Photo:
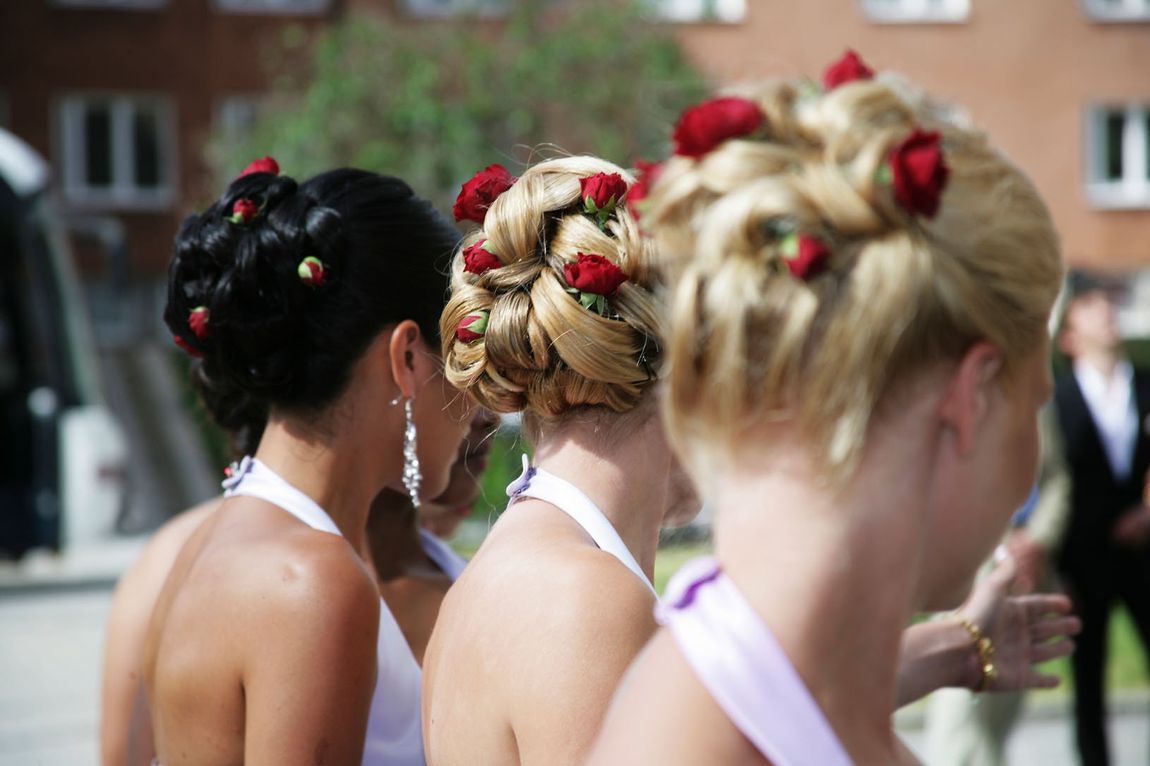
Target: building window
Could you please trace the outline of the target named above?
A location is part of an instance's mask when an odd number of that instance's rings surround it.
[[[1117,208],[1150,208],[1150,105],[1139,105],[1094,107],[1089,114],[1086,133],[1087,141],[1087,191],[1089,200],[1098,207]]]
[[[1085,10],[1088,16],[1096,20],[1112,22],[1150,21],[1150,0],[1083,0]]]
[[[698,23],[702,22],[737,23],[744,21],[746,16],[746,0],[649,0],[661,20],[680,23]]]
[[[64,191],[70,201],[79,205],[160,209],[168,207],[173,202],[175,151],[174,128],[170,105],[163,98],[110,95],[69,96],[61,101],[59,111],[61,162]]]
[[[966,21],[970,12],[970,0],[860,0],[863,11],[870,20],[882,23],[953,23]]]
[[[57,6],[84,8],[102,8],[109,9],[142,10],[162,8],[168,4],[168,0],[51,0]]]
[[[247,13],[302,15],[316,15],[325,12],[330,7],[330,0],[214,0],[215,5],[219,10],[228,12]]]
[[[410,16],[421,18],[443,18],[459,15],[488,16],[498,16],[505,15],[509,10],[509,0],[404,0],[403,5]]]
[[[250,136],[259,114],[259,100],[252,96],[228,96],[217,102],[214,115],[215,137],[223,146],[234,146],[244,144]]]

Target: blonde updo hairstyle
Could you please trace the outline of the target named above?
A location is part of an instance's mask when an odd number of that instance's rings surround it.
[[[601,230],[596,218],[583,212],[580,180],[601,173],[619,173],[629,185],[635,179],[624,169],[594,157],[576,156],[544,161],[530,168],[489,206],[482,228],[466,237],[452,264],[452,296],[440,319],[447,379],[456,387],[473,395],[482,406],[499,413],[523,412],[533,421],[554,420],[587,407],[603,407],[617,413],[629,412],[639,404],[657,374],[662,336],[654,299],[651,245],[621,202]],[[567,289],[563,265],[576,262],[579,253],[602,255],[629,276],[608,301],[607,317],[585,307]],[[464,250],[482,240],[503,265],[478,275],[464,270]],[[490,313],[484,337],[469,343],[456,340],[455,327],[470,313],[483,310]]]
[[[805,83],[777,81],[735,93],[758,104],[767,119],[757,136],[726,141],[702,158],[672,157],[658,176],[643,214],[643,226],[654,234],[668,273],[667,414],[669,429],[697,474],[732,449],[749,430],[779,420],[798,427],[830,481],[843,481],[857,464],[871,422],[901,386],[941,363],[958,360],[976,341],[988,340],[1003,351],[1007,385],[1014,365],[1040,346],[1062,277],[1058,240],[1048,211],[1029,179],[990,145],[982,134],[947,123],[924,101],[896,83],[864,79],[820,94]],[[950,176],[934,219],[912,215],[899,206],[878,173],[891,151],[917,127],[938,131]],[[778,221],[821,239],[831,251],[828,271],[806,282],[791,275],[778,250]]]

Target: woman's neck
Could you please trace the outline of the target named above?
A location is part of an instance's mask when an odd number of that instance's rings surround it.
[[[357,551],[363,551],[366,521],[372,501],[383,486],[388,483],[381,467],[398,461],[381,458],[377,444],[362,444],[356,428],[337,434],[328,434],[301,426],[297,421],[271,417],[256,453],[257,458],[317,503],[331,518],[342,534]]]
[[[898,746],[889,721],[895,706],[897,666],[901,636],[915,607],[934,449],[923,439],[902,438],[871,445],[856,474],[839,492],[818,480],[796,444],[792,450],[777,442],[770,452],[776,462],[729,469],[720,479],[716,511],[716,553],[728,574],[775,635],[846,748],[858,763],[893,762]]]
[[[367,537],[366,544],[379,579],[384,582],[406,576],[429,576],[442,574],[425,553],[420,537],[418,523],[418,514],[407,497],[391,490],[384,490],[373,503],[367,523]]]
[[[636,419],[636,428],[621,429],[618,422],[610,424],[609,418],[626,417],[606,413],[599,422],[582,420],[563,424],[541,437],[535,447],[535,465],[573,484],[597,506],[611,523],[649,580],[653,580],[654,564],[660,528],[675,498],[670,496],[673,457],[662,431],[662,426],[657,413],[651,413],[646,420]]]

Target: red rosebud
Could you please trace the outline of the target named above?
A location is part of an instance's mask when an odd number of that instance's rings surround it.
[[[489,312],[484,309],[467,314],[458,324],[455,333],[456,339],[467,344],[484,337],[489,319]]]
[[[299,277],[304,284],[315,288],[322,287],[325,281],[325,266],[321,260],[313,256],[308,256],[301,261],[297,268],[297,273]]]
[[[663,169],[663,162],[649,162],[638,160],[635,163],[638,174],[637,180],[629,189],[626,196],[626,201],[629,212],[636,221],[640,219],[640,207],[649,195],[651,188],[656,182]]]
[[[189,328],[198,340],[205,340],[208,334],[208,323],[210,314],[209,309],[203,306],[198,306],[190,311],[188,319]]]
[[[832,90],[840,85],[857,80],[868,80],[873,78],[875,72],[852,50],[848,49],[840,59],[831,65],[823,72],[823,87],[828,91]]]
[[[278,164],[274,158],[267,156],[254,161],[244,168],[237,178],[241,178],[254,173],[269,173],[273,175],[279,175],[280,171]]]
[[[178,335],[174,335],[173,340],[178,347],[191,356],[197,358],[202,358],[202,353]]]
[[[480,171],[463,185],[453,208],[454,217],[456,221],[470,220],[482,225],[484,221],[487,210],[497,197],[513,185],[518,179],[500,164],[493,164]]]
[[[908,213],[933,218],[938,212],[941,195],[948,181],[950,171],[946,164],[940,143],[941,135],[936,131],[925,132],[917,127],[891,154],[889,159],[890,175],[895,199]]]
[[[479,275],[493,268],[498,268],[503,265],[497,256],[486,248],[487,239],[482,239],[467,248],[463,251],[464,265],[464,271]]]
[[[581,195],[585,203],[593,203],[595,211],[613,208],[627,193],[627,183],[619,173],[599,173],[589,177],[580,179]]]
[[[765,120],[765,116],[760,107],[751,101],[733,96],[714,99],[692,107],[683,112],[674,130],[675,154],[695,158],[705,155],[726,140],[749,135],[758,130]]]
[[[784,260],[788,268],[795,277],[804,280],[809,280],[820,275],[828,268],[830,255],[830,251],[820,239],[806,235],[795,235],[783,243]]]
[[[617,266],[602,255],[578,253],[576,262],[564,264],[564,278],[569,286],[583,293],[589,293],[602,296],[613,296],[621,284],[628,280],[628,275]]]
[[[246,198],[241,198],[233,204],[230,220],[234,223],[239,224],[247,224],[259,213],[259,207],[255,202]]]

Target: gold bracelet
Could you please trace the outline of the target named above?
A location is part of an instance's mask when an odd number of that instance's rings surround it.
[[[995,648],[992,640],[984,635],[980,629],[965,617],[958,616],[959,623],[971,637],[977,654],[981,677],[979,682],[973,690],[977,692],[985,691],[996,679],[998,674],[994,659]]]

